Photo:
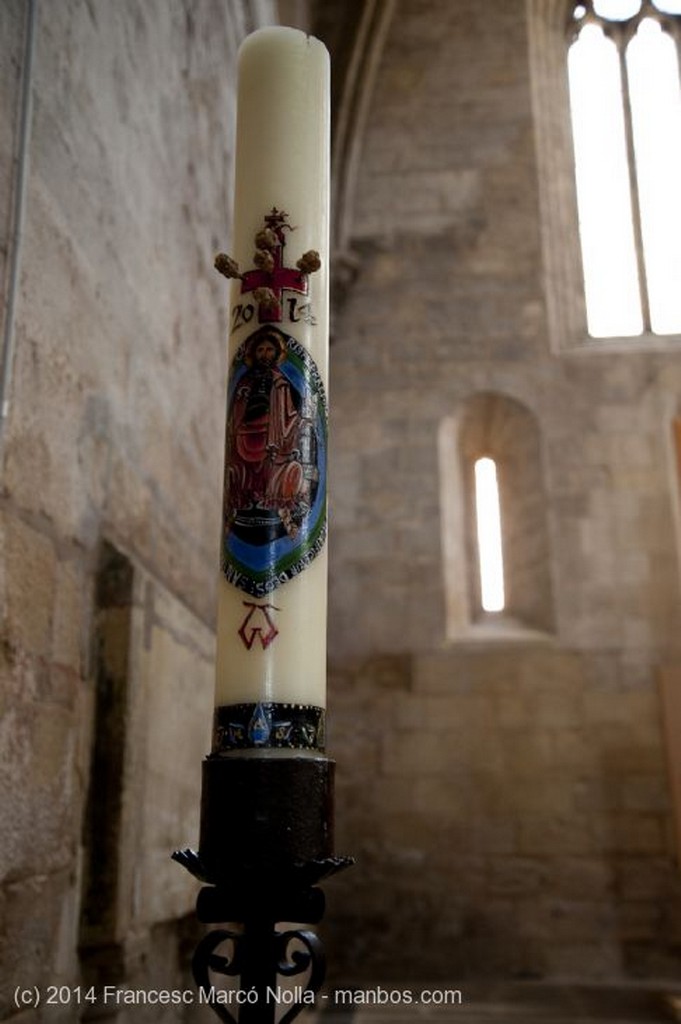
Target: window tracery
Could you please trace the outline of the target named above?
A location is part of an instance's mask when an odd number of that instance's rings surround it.
[[[635,336],[651,331],[658,335],[681,334],[681,196],[677,185],[681,177],[681,89],[679,75],[681,44],[681,0],[583,0],[570,4],[567,26],[569,86],[580,236],[588,329],[592,337]]]

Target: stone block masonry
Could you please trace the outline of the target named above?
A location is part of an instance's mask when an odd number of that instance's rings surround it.
[[[226,364],[226,294],[211,266],[215,252],[229,244],[236,50],[245,33],[276,16],[271,4],[134,0],[117,3],[64,1],[37,5],[26,204],[7,423],[3,435],[0,499],[0,627],[1,719],[0,987],[2,1019],[42,1020],[43,1013],[10,1002],[16,986],[78,985],[84,978],[132,986],[187,987],[184,919],[192,913],[196,884],[169,859],[172,848],[197,842],[201,759],[209,749],[212,707],[215,586],[218,562]],[[0,288],[5,296],[18,128],[17,115],[28,1],[10,0],[0,6],[0,140],[6,159],[0,163]],[[131,583],[125,600],[102,603],[98,589],[106,550],[126,566]],[[115,1021],[180,1020],[181,1007],[120,1009]],[[49,1020],[71,1022],[88,1007],[54,1006]]]
[[[549,330],[537,157],[527,22],[543,5],[435,1],[402,5],[392,21],[373,95],[358,182],[354,241],[360,269],[335,328],[333,443],[342,488],[331,492],[331,748],[339,763],[339,843],[359,858],[328,918],[335,944],[329,960],[340,977],[399,978],[422,969],[442,979],[495,974],[554,977],[677,976],[677,919],[681,909],[665,745],[658,665],[676,679],[679,662],[678,476],[670,439],[681,395],[678,353],[671,342],[654,350],[636,338],[627,352],[584,346],[556,354]],[[473,590],[475,541],[466,529],[471,461],[492,444],[513,454],[512,478],[521,493],[530,455],[534,460],[531,516],[519,499],[516,520],[505,523],[514,586],[533,589],[521,606],[537,601],[536,536],[544,523],[542,608],[532,624],[509,615],[494,623],[479,614]],[[529,454],[509,417],[501,424],[498,410],[521,407],[536,426],[537,450]],[[490,412],[464,438],[462,425],[474,405]],[[387,658],[393,667],[391,688],[378,681]]]

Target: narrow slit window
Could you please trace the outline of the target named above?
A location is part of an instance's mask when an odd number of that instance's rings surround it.
[[[482,610],[488,612],[498,612],[503,610],[505,605],[503,558],[501,528],[501,518],[496,465],[494,460],[488,457],[477,459],[474,466],[475,476],[475,497],[478,550],[480,577],[480,595]]]

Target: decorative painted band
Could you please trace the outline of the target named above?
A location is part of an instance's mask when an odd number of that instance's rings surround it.
[[[214,717],[213,742],[212,754],[217,755],[234,750],[275,748],[323,751],[325,746],[325,709],[317,706],[288,703],[259,702],[224,705],[216,707]]]

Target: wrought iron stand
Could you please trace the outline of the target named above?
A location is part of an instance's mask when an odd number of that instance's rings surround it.
[[[204,763],[199,854],[187,849],[175,852],[172,857],[208,886],[199,891],[196,916],[205,924],[236,923],[239,929],[220,927],[209,932],[198,945],[193,958],[193,973],[202,998],[222,1021],[236,1024],[288,1024],[314,997],[324,981],[325,965],[322,943],[314,931],[301,926],[317,924],[324,914],[325,898],[317,883],[352,864],[352,859],[333,855],[333,761],[321,755],[265,756],[253,752],[250,756],[209,756]],[[219,978],[239,977],[238,989],[225,988]],[[277,930],[281,922],[295,922],[296,927]],[[302,983],[289,986],[285,980],[300,977]]]

